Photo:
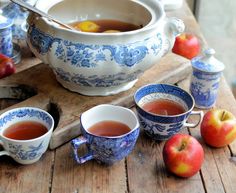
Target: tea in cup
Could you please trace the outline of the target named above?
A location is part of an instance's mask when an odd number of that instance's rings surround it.
[[[52,133],[54,126],[54,120],[52,116],[47,112],[41,109],[32,107],[24,107],[20,108],[16,108],[8,111],[0,115],[0,144],[3,146],[4,150],[0,151],[0,155],[7,155],[13,158],[17,162],[21,164],[31,164],[39,160],[43,153],[47,150]]]
[[[106,104],[102,104],[94,107],[90,109],[82,114],[80,119],[81,123],[81,129],[82,135],[77,138],[72,140],[72,146],[74,153],[74,157],[77,163],[81,164],[89,160],[94,159],[101,163],[110,165],[124,158],[131,152],[134,147],[139,134],[139,124],[138,119],[133,111],[124,107]],[[81,156],[78,155],[78,148],[83,144],[87,144],[88,150],[87,155]]]
[[[177,133],[184,127],[196,127],[201,121],[203,117],[203,111],[193,111],[195,103],[193,97],[188,93],[184,90],[176,86],[168,84],[151,84],[142,87],[135,92],[134,98],[138,115],[139,120],[141,125],[144,129],[147,134],[152,138],[156,140],[165,140]],[[188,123],[187,121],[190,115],[199,115],[198,123]]]

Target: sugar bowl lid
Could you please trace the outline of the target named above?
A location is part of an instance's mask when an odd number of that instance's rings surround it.
[[[202,56],[198,56],[194,58],[191,60],[192,66],[192,67],[201,71],[213,73],[215,73],[223,71],[225,67],[223,63],[218,60],[214,57],[215,51],[214,49],[210,48],[205,50],[203,55]]]
[[[3,17],[5,16],[0,15],[0,30],[3,29],[5,29],[12,26],[13,24],[13,20],[9,18]]]

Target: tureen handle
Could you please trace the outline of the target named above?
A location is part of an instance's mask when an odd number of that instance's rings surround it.
[[[164,29],[164,33],[166,36],[166,38],[163,51],[163,55],[164,55],[171,50],[174,44],[176,36],[184,32],[185,26],[182,20],[179,19],[174,17],[170,17],[172,18],[167,18],[165,24]]]

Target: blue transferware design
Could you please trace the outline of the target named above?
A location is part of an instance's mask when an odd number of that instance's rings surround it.
[[[36,146],[29,146],[27,151],[21,146],[23,145],[16,145],[9,143],[9,151],[16,159],[25,160],[33,160],[39,158],[42,154],[44,149],[43,144],[43,140],[39,145],[35,147]]]
[[[202,56],[198,56],[194,58],[191,60],[192,66],[195,69],[197,69],[204,72],[209,73],[218,73],[223,71],[225,67],[223,63],[219,61],[214,57],[215,51],[215,50],[211,48],[204,50],[204,55]]]
[[[124,66],[130,68],[135,65],[139,63],[149,54],[157,55],[160,51],[162,46],[162,41],[160,33],[155,38],[148,38],[143,41],[139,41],[126,45],[121,44],[113,45],[89,45],[81,43],[74,43],[62,39],[56,38],[44,33],[33,25],[29,28],[29,38],[32,45],[40,54],[45,55],[52,47],[55,47],[55,53],[53,53],[58,59],[64,62],[66,66],[71,65],[74,67],[90,68],[94,68],[108,61],[115,62],[115,64],[121,67]],[[131,73],[122,72],[114,74],[104,75],[97,75],[85,76],[81,71],[70,72],[66,71],[64,67],[55,67],[51,66],[54,72],[58,78],[66,82],[88,87],[105,87],[118,86],[124,83],[130,82],[136,79],[144,71],[140,70],[137,70]],[[150,50],[148,50],[150,46]]]
[[[10,19],[2,16],[0,14],[0,53],[1,53],[7,56],[11,57],[13,52],[12,32],[12,28],[13,20]]]
[[[14,39],[25,39],[26,35],[26,33],[25,29],[23,29],[25,22],[26,24],[26,19],[28,16],[29,12],[23,9],[18,5],[12,2],[11,2],[2,8],[2,13],[5,17],[9,18],[14,21],[13,25],[12,26],[12,34]],[[37,0],[22,0],[32,5],[34,5]]]
[[[18,162],[22,164],[28,164],[33,163],[38,160],[41,156],[46,150],[51,136],[52,129],[54,124],[54,120],[53,119],[49,114],[44,111],[37,108],[29,107],[25,107],[27,108],[17,108],[10,110],[7,112],[1,115],[0,122],[0,131],[2,134],[3,130],[1,130],[7,128],[10,126],[20,121],[35,121],[39,122],[43,124],[48,128],[48,132],[43,136],[33,139],[24,141],[18,140],[13,140],[6,137],[2,136],[0,141],[3,145],[5,152]]]
[[[200,80],[214,81],[220,78],[221,77],[221,73],[203,73],[202,71],[195,69],[196,70],[192,70],[194,71],[192,72],[194,76],[195,77]]]
[[[140,70],[134,72],[128,75],[125,73],[119,73],[112,75],[104,75],[100,76],[96,75],[89,76],[87,77],[82,74],[74,73],[72,74],[68,72],[66,72],[61,68],[56,68],[52,67],[52,68],[57,76],[58,77],[67,82],[72,82],[79,85],[93,87],[107,87],[120,85],[120,84],[131,81],[136,79],[138,75],[142,73],[142,71]]]
[[[174,134],[179,132],[185,125],[186,120],[189,116],[194,106],[194,101],[192,97],[187,92],[176,86],[165,84],[152,84],[145,86],[136,91],[134,98],[138,115],[139,120],[141,125],[147,134],[149,136],[155,140],[166,140]],[[150,113],[142,109],[142,106],[148,102],[149,102],[162,98],[172,100],[182,105],[186,111],[182,114],[174,116],[162,115],[158,115]]]
[[[113,164],[117,161],[119,161],[128,155],[133,149],[139,134],[139,128],[136,128],[127,134],[119,137],[118,138],[102,137],[93,135],[85,131],[85,130],[81,124],[81,128],[83,136],[75,139],[71,142],[74,153],[74,158],[77,162],[81,164],[87,161],[92,159],[96,159],[99,163],[103,163],[109,165]],[[82,157],[78,157],[77,151],[78,147],[85,143],[90,144],[86,147],[88,147],[88,154]]]
[[[217,94],[219,86],[220,79],[222,72],[224,69],[224,64],[215,59],[213,56],[216,52],[212,49],[208,49],[204,51],[204,56],[200,56],[192,59],[192,62],[191,60],[193,71],[190,86],[190,91],[193,96],[195,100],[195,106],[201,108],[211,108],[215,103],[217,98]]]
[[[155,121],[149,120],[145,117],[144,117],[139,114],[138,116],[140,123],[144,130],[147,135],[155,140],[165,140],[169,138],[173,135],[179,132],[183,127],[184,119],[180,122],[171,124],[163,123],[160,124],[158,121],[158,123]],[[140,112],[139,110],[138,113]],[[187,116],[189,115],[188,113]]]
[[[66,65],[70,65],[78,67],[92,68],[98,65],[103,63],[103,61],[115,61],[117,65],[131,67],[141,62],[146,56],[150,54],[154,55],[158,55],[161,50],[162,44],[161,34],[158,33],[155,38],[147,38],[143,41],[139,41],[125,45],[121,44],[113,45],[91,45],[80,43],[72,43],[72,42],[57,38],[54,38],[48,34],[44,33],[32,25],[29,29],[29,37],[30,41],[33,46],[40,54],[45,55],[49,50],[53,44],[56,44],[56,50],[54,54],[58,59],[66,63]]]
[[[202,72],[196,70],[193,73],[194,78],[193,76],[190,86],[190,91],[194,98],[196,103],[196,106],[202,108],[208,108],[212,107],[215,103],[217,97],[217,93],[219,86],[219,84],[221,73],[218,73],[214,75],[210,74],[204,74],[204,78],[203,79]]]
[[[49,50],[54,42],[58,42],[63,41],[57,38],[53,38],[52,36],[44,34],[44,33],[37,29],[33,27],[32,27],[30,31],[30,39],[31,43],[36,50],[40,53],[42,54],[46,54]],[[57,51],[58,53],[62,53],[64,51],[62,50],[60,51],[61,46],[58,46]]]
[[[46,114],[45,113],[32,108],[33,109],[29,109],[25,108],[27,109],[19,109],[11,112],[7,115],[0,119],[0,128],[9,123],[15,119],[22,118],[26,118],[24,119],[35,117],[40,120],[44,121],[47,125],[52,125],[52,119]]]

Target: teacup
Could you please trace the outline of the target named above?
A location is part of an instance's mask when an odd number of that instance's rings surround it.
[[[74,157],[77,162],[81,164],[89,160],[94,159],[100,163],[102,163],[110,165],[124,158],[131,152],[134,147],[139,134],[139,124],[138,119],[133,111],[129,109],[120,106],[116,106],[107,104],[103,104],[94,107],[83,113],[80,118],[82,135],[77,138],[72,140],[72,145],[74,153]],[[105,121],[110,121],[126,125],[129,129],[128,131],[122,134],[116,134],[107,136],[102,134],[99,134],[92,132],[92,127],[99,123],[103,123]],[[87,144],[88,150],[87,155],[81,156],[78,155],[78,148],[83,144]],[[120,132],[121,128],[117,127],[116,131]],[[101,132],[103,128],[99,128]],[[109,129],[112,127],[108,127]]]
[[[23,107],[19,108],[16,108],[8,111],[0,115],[0,144],[3,146],[4,150],[0,152],[0,156],[7,155],[13,158],[17,162],[21,164],[31,164],[39,160],[43,153],[47,150],[52,133],[54,126],[54,119],[50,114],[43,110],[38,108],[30,107]]]
[[[148,136],[156,140],[165,140],[169,138],[173,135],[179,132],[182,128],[187,127],[196,127],[201,121],[203,117],[203,111],[193,111],[194,106],[195,104],[194,99],[189,93],[182,89],[176,86],[168,84],[151,84],[142,87],[135,92],[134,98],[138,115],[139,120],[141,125],[144,129]],[[146,109],[145,105],[154,103],[158,100],[163,100],[173,103],[182,109],[179,113],[175,114],[168,112],[157,114]],[[199,115],[198,123],[188,123],[187,121],[190,115]],[[157,110],[166,111],[165,107],[157,106]],[[176,107],[170,106],[171,111]]]

